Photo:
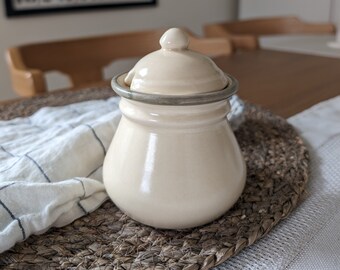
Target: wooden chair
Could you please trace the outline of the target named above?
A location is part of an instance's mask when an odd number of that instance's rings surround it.
[[[94,37],[26,45],[9,48],[6,55],[12,81],[13,88],[20,96],[32,96],[42,94],[48,91],[44,73],[50,71],[59,71],[69,77],[71,81],[73,90],[94,85],[103,84],[103,68],[118,59],[141,57],[151,52],[160,48],[159,41],[160,37],[164,33],[165,29],[157,29],[159,30],[126,33]],[[221,55],[229,55],[232,51],[232,46],[230,41],[225,38],[199,38],[187,31],[190,37],[190,49],[198,51],[213,57]]]
[[[328,23],[307,23],[302,21],[296,17],[292,17],[278,17],[254,19],[224,23],[217,23],[204,26],[204,32],[207,37],[225,37],[230,38],[235,48],[249,50],[258,49],[259,45],[258,36],[265,35],[288,34],[313,33],[335,33],[335,25]]]

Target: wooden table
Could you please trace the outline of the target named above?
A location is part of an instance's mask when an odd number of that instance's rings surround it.
[[[240,52],[227,57],[222,57],[214,59],[218,66],[238,79],[240,86],[238,93],[240,97],[253,103],[261,105],[284,117],[289,117],[323,100],[325,100],[340,94],[340,59],[323,57],[301,54],[264,50],[256,50],[258,51]],[[29,104],[28,99],[25,104]]]
[[[240,86],[238,93],[240,97],[253,103],[259,104],[271,110],[275,113],[284,117],[288,117],[300,112],[317,103],[340,94],[340,59],[285,52],[281,52],[268,50],[259,50],[255,51],[242,52],[234,54],[228,57],[222,57],[214,60],[218,66],[238,79]]]

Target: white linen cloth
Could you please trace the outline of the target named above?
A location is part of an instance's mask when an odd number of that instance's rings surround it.
[[[288,120],[298,131],[309,145],[311,160],[311,173],[308,186],[308,196],[288,218],[282,221],[265,237],[216,268],[226,270],[233,269],[308,270],[340,270],[340,96],[334,98],[316,105],[307,110],[292,117]]]
[[[8,121],[0,121],[0,253],[10,248],[17,242],[22,241],[34,233],[42,233],[52,226],[63,226],[100,206],[107,197],[102,181],[102,166],[105,155],[119,122],[121,115],[118,105],[119,99],[115,97],[107,100],[88,101],[61,107],[48,107],[41,109],[30,117],[18,118]]]
[[[120,120],[121,114],[118,104],[120,99],[116,96],[107,100],[97,100],[84,102],[58,107],[45,107],[29,117],[23,118],[18,118],[8,121],[0,121],[0,253],[10,248],[17,242],[25,240],[29,235],[42,233],[52,226],[60,227],[66,225],[99,207],[107,197],[102,181],[102,167],[104,158]],[[231,101],[234,114],[231,117],[235,127],[244,119],[239,114],[244,103],[234,96]]]
[[[107,198],[101,181],[101,168],[104,156],[121,117],[118,107],[118,97],[107,100],[91,101],[54,108],[44,108],[28,118],[19,118],[9,121],[0,121],[0,253],[33,233],[43,232],[52,226],[62,226],[95,209]],[[309,186],[309,196],[287,219],[282,221],[265,237],[226,262],[216,269],[339,269],[340,263],[340,111],[340,96],[315,106],[289,119],[289,122],[295,126],[311,147],[312,169]]]

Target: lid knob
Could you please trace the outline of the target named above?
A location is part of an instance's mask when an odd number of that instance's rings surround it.
[[[160,43],[162,49],[171,50],[183,50],[188,48],[189,42],[189,38],[187,34],[185,32],[178,28],[172,28],[168,30],[161,36]]]
[[[141,93],[147,93],[169,95],[191,95],[221,90],[227,86],[228,82],[227,76],[216,65],[209,57],[203,55],[188,49],[189,41],[189,35],[184,31],[178,28],[171,28],[163,34],[159,42],[162,48],[147,55],[140,59],[124,78],[124,83],[133,91]]]

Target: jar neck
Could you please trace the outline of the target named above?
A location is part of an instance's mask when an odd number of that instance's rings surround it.
[[[148,126],[174,128],[187,128],[207,126],[223,121],[226,121],[226,116],[230,109],[230,105],[227,99],[213,103],[185,106],[158,105],[148,104],[124,98],[122,98],[120,102],[120,108],[124,117],[136,123]]]

